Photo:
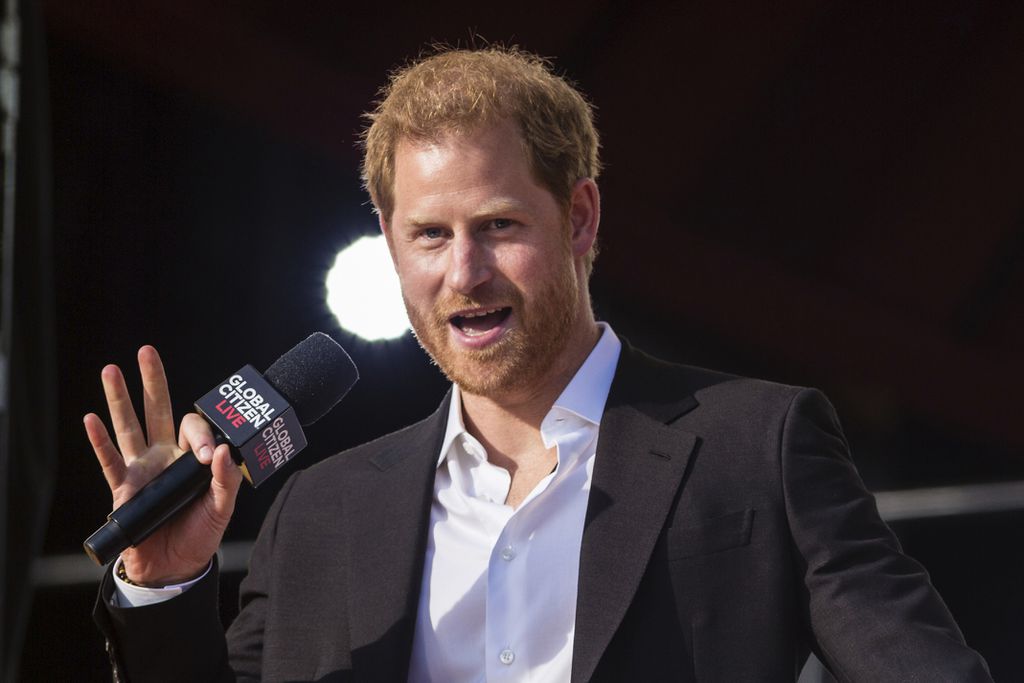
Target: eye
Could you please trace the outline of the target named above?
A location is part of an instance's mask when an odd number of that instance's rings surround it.
[[[429,240],[433,240],[440,239],[443,235],[443,229],[436,227],[427,227],[420,232],[421,236]]]
[[[510,219],[499,218],[491,220],[491,224],[493,228],[500,230],[505,229],[512,226],[514,222]]]

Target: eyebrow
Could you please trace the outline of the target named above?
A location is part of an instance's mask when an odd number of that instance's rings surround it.
[[[495,217],[504,214],[525,212],[526,208],[521,202],[513,199],[502,198],[487,202],[478,207],[474,213],[475,218]],[[433,226],[444,221],[430,220],[429,214],[419,215],[413,214],[403,222],[412,227],[417,227]]]

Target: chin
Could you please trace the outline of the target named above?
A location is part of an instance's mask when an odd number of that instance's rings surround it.
[[[498,344],[478,352],[455,351],[447,347],[433,358],[449,380],[458,385],[465,393],[492,398],[529,390],[540,385],[555,365],[555,361],[564,350],[565,344],[550,340],[545,344],[524,344],[521,335],[511,335]]]
[[[448,379],[459,386],[464,392],[482,396],[494,396],[518,389],[523,385],[528,374],[522,366],[522,359],[499,357],[494,353],[467,354],[463,352],[455,352],[448,349],[436,355],[432,354],[433,359]],[[467,359],[466,355],[481,357]]]

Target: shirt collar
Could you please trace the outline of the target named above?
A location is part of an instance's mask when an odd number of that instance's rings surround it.
[[[457,384],[453,384],[451,394],[445,435],[442,444],[438,459],[437,466],[441,465],[456,439],[466,432],[463,419],[462,408],[461,391]]]
[[[599,427],[621,350],[621,343],[611,326],[604,322],[597,322],[601,334],[597,343],[570,382],[556,400],[541,425],[547,423],[553,414],[566,412],[576,416],[595,426]],[[462,410],[461,389],[453,384],[445,434],[436,466],[442,465],[456,439],[466,432]]]
[[[575,375],[554,403],[552,409],[558,409],[572,413],[595,425],[599,425],[601,420],[621,349],[621,342],[607,323],[598,322],[601,334],[596,345]]]

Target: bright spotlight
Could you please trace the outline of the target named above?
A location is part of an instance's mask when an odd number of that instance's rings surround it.
[[[342,327],[364,339],[371,341],[401,337],[410,326],[401,295],[399,281],[394,269],[384,236],[368,237],[364,236],[339,252],[326,280],[328,306]]]

